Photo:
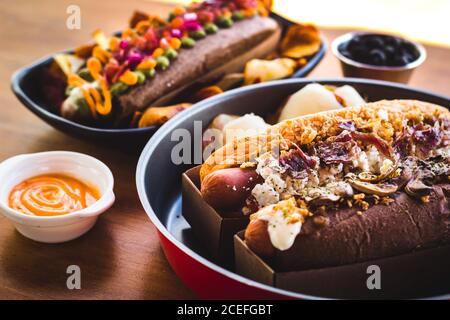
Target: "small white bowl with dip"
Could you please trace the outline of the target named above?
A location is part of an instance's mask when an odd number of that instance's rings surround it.
[[[10,220],[19,232],[26,237],[39,242],[50,243],[62,243],[80,237],[93,227],[98,217],[112,206],[115,200],[115,196],[113,191],[114,179],[110,170],[104,163],[93,157],[80,153],[64,151],[52,151],[29,154],[25,154],[12,157],[0,163],[0,213]],[[42,216],[27,214],[12,209],[9,205],[9,196],[14,187],[28,179],[45,174],[60,174],[74,178],[85,184],[97,189],[99,195],[99,199],[84,209],[60,215],[50,216]]]

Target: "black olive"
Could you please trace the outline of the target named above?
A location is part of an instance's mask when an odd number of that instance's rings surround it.
[[[397,48],[401,46],[402,40],[400,38],[389,36],[388,35],[385,39],[385,43],[394,47],[395,48]]]
[[[403,55],[405,58],[405,62],[406,60],[408,64],[409,63],[415,60],[415,59],[412,54],[408,53],[404,53]]]
[[[383,48],[384,44],[385,45],[383,40],[381,37],[377,36],[372,36],[374,37],[369,37],[366,42],[368,47],[372,49],[375,48]]]
[[[348,58],[353,59],[352,54],[348,48],[348,43],[341,43],[343,44],[339,45],[338,50],[342,55]]]
[[[395,65],[399,66],[403,66],[409,63],[408,58],[406,56],[402,55],[398,56],[396,56],[394,60],[395,64]]]
[[[382,65],[386,63],[386,56],[384,52],[382,50],[378,49],[374,49],[370,51],[370,60],[373,64],[378,65]]]
[[[389,45],[387,45],[386,47],[385,45],[384,51],[387,57],[390,58],[394,56],[395,54],[395,48],[393,46]]]
[[[350,41],[351,43],[356,44],[361,44],[362,38],[361,36],[357,35],[353,37]]]
[[[406,42],[402,45],[402,51],[406,52],[407,53],[413,57],[417,58],[419,54],[416,48],[412,43]]]
[[[362,47],[363,46],[359,46],[354,48],[350,51],[352,57],[358,60],[365,59],[366,59],[368,54],[366,48]]]
[[[360,38],[358,37],[359,38],[354,38],[349,41],[347,45],[347,48],[350,50],[352,50],[362,45]]]
[[[403,66],[415,60],[419,57],[419,52],[414,45],[410,42],[397,37],[385,35],[375,35],[367,34],[365,35],[358,35],[347,42],[339,45],[338,49],[341,54],[346,57],[362,63],[377,65],[394,66]]]

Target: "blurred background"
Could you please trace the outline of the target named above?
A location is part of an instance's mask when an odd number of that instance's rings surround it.
[[[274,11],[293,20],[314,23],[322,27],[372,30],[383,31],[397,34],[426,43],[450,46],[450,0],[329,0],[274,0]],[[191,0],[159,0],[163,2],[170,2],[189,3]]]
[[[185,4],[192,0],[110,0],[106,1],[90,0],[0,0],[0,20],[2,24],[0,31],[0,38],[5,45],[5,50],[0,50],[0,58],[3,62],[0,66],[0,80],[7,85],[12,71],[46,55],[63,50],[76,47],[91,40],[93,31],[100,28],[107,34],[125,28],[134,9],[153,14],[165,15],[177,3]],[[450,93],[446,78],[450,71],[448,60],[450,44],[450,0],[274,0],[274,10],[279,14],[298,22],[311,22],[318,25],[329,45],[337,37],[346,32],[357,30],[376,30],[400,35],[427,44],[427,61],[414,73],[410,85],[443,93]],[[325,58],[311,74],[310,77],[329,77],[342,76],[339,62],[328,49]],[[70,30],[66,27],[67,7],[74,4],[79,5],[81,13],[81,28]]]

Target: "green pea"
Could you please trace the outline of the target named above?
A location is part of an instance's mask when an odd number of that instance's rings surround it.
[[[206,32],[202,29],[199,30],[190,32],[189,31],[189,36],[194,39],[197,40],[198,40],[202,39],[206,37]]]
[[[128,89],[128,85],[127,85],[122,82],[118,81],[111,86],[110,91],[112,95],[119,95],[124,92]]]
[[[232,19],[235,21],[240,21],[244,19],[245,18],[242,12],[241,11],[237,11],[232,14]]]
[[[84,68],[78,71],[78,75],[83,79],[89,82],[92,82],[94,80],[90,72],[87,68]]]
[[[169,60],[173,60],[177,58],[178,54],[176,50],[172,48],[167,48],[165,51],[165,55]]]
[[[191,48],[195,46],[196,41],[194,39],[187,37],[185,37],[181,39],[182,45],[183,47],[187,48]]]
[[[146,78],[145,74],[141,71],[136,70],[136,71],[133,72],[137,75],[137,82],[139,85],[144,83],[146,79]]]
[[[158,67],[163,70],[164,70],[168,68],[170,64],[170,60],[166,57],[165,56],[161,56],[157,58],[156,57],[157,67]]]
[[[233,24],[233,20],[231,18],[225,17],[221,16],[223,17],[219,17],[216,22],[217,23],[219,27],[226,28],[230,28]]]
[[[146,78],[150,78],[154,77],[155,73],[156,73],[155,69],[143,69],[145,70],[141,70],[144,74]]]
[[[204,30],[205,30],[207,34],[212,34],[217,33],[218,29],[217,25],[216,25],[213,23],[208,23],[204,25]]]

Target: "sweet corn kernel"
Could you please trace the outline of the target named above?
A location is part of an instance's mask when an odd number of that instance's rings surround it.
[[[170,46],[174,49],[176,50],[180,48],[181,46],[181,40],[177,38],[173,38],[171,39],[170,40]]]
[[[154,50],[153,54],[152,54],[154,58],[157,58],[163,55],[164,54],[164,50],[162,48],[158,48]]]
[[[136,84],[138,80],[138,76],[133,72],[129,70],[127,70],[119,79],[119,80],[127,85],[129,85],[131,86]]]
[[[143,61],[137,66],[137,70],[152,69],[156,67],[156,61],[152,59],[148,59]]]

